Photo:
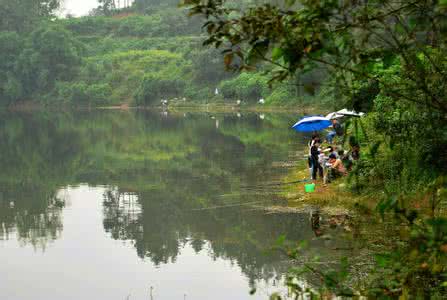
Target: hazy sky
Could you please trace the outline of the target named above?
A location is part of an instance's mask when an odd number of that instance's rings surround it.
[[[98,5],[97,1],[95,0],[64,0],[65,4],[64,5],[65,9],[63,13],[63,15],[69,13],[73,14],[77,16],[85,15],[93,8],[97,7]]]

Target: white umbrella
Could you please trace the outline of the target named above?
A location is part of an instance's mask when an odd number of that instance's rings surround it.
[[[359,112],[359,113],[354,111],[350,111],[345,108],[345,109],[340,110],[336,112],[337,114],[345,116],[349,116],[360,117],[364,115],[364,113],[363,112]]]
[[[326,118],[330,120],[335,119],[337,119],[342,117],[345,116],[336,112],[331,112],[333,113],[328,113],[330,114],[326,115]]]

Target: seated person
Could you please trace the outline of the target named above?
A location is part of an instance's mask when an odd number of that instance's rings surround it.
[[[333,154],[335,154],[337,157],[338,159],[338,154],[336,150],[338,148],[335,146],[328,146],[327,148],[322,151],[328,155]]]
[[[329,177],[330,180],[346,175],[347,172],[345,167],[343,164],[342,160],[339,158],[337,158],[335,154],[331,154],[330,156],[329,154],[329,160],[330,168],[328,173]]]
[[[332,131],[328,133],[326,137],[326,141],[330,144],[334,143],[333,142],[334,137],[336,136],[336,132],[334,131]]]

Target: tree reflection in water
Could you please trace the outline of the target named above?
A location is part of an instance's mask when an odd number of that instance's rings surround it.
[[[62,210],[65,205],[65,200],[57,194],[59,188],[69,183],[69,177],[79,156],[79,132],[72,128],[60,127],[60,119],[56,118],[49,119],[42,115],[37,117],[29,114],[19,114],[3,113],[0,117],[0,167],[1,171],[0,176],[0,239],[9,239],[11,235],[17,237],[22,244],[31,244],[35,247],[44,249],[47,243],[58,238],[62,231]]]
[[[36,193],[26,194],[21,193],[20,197],[9,197],[4,194],[0,202],[0,240],[8,240],[12,235],[17,237],[21,244],[31,244],[36,248],[45,249],[47,243],[58,238],[61,234],[63,228],[62,219],[62,211],[65,205],[65,201],[61,198],[54,195],[36,195]],[[29,201],[30,198],[34,200],[39,196],[44,198],[40,201]]]
[[[1,238],[6,240],[13,230],[23,242],[43,245],[49,240],[58,238],[62,230],[62,212],[65,202],[57,194],[58,190],[69,185],[85,183],[91,186],[102,185],[108,186],[103,199],[104,230],[114,239],[132,241],[140,258],[149,258],[156,265],[165,264],[176,260],[185,244],[190,244],[196,252],[207,251],[213,258],[223,258],[237,264],[252,281],[273,278],[287,268],[285,258],[276,253],[267,252],[281,234],[286,234],[291,241],[312,238],[307,217],[293,214],[270,215],[249,205],[234,206],[235,203],[280,204],[281,198],[269,189],[246,189],[247,186],[258,187],[267,182],[278,179],[287,169],[271,167],[276,160],[287,160],[291,149],[305,147],[297,142],[296,134],[287,130],[294,116],[270,115],[261,120],[254,114],[245,115],[241,118],[231,115],[186,114],[163,116],[150,112],[78,112],[60,114],[18,114],[2,116],[0,130],[0,167],[3,171],[0,181],[2,196],[0,203]],[[211,207],[224,207],[217,209],[205,209]],[[216,118],[220,124],[216,128]]]
[[[266,215],[263,211],[250,209],[232,208],[198,211],[194,209],[195,205],[184,197],[172,197],[167,201],[168,194],[175,194],[172,188],[168,191],[155,190],[150,193],[135,194],[113,189],[104,193],[104,226],[106,231],[110,233],[113,238],[133,241],[138,254],[142,258],[149,258],[157,265],[174,262],[185,244],[189,243],[198,252],[207,249],[210,255],[215,258],[223,258],[237,264],[250,279],[252,283],[259,279],[269,280],[285,272],[288,266],[287,260],[277,252],[268,251],[281,234],[286,234],[291,240],[311,239],[311,231],[306,216],[293,214],[276,214]]]

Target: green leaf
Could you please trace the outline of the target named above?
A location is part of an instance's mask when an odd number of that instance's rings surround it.
[[[271,56],[273,60],[277,60],[281,58],[283,55],[283,50],[281,48],[277,47],[276,47],[272,50],[272,54]]]
[[[248,65],[253,66],[260,61],[264,59],[266,54],[268,50],[269,42],[269,40],[261,40],[263,41],[259,41],[255,42],[250,51],[248,55],[247,60]]]
[[[286,235],[281,235],[281,237],[280,235],[276,241],[276,245],[280,246],[284,245],[284,243],[286,239]]]
[[[388,255],[382,254],[376,254],[375,257],[376,261],[379,266],[383,268],[387,266],[388,265],[390,261],[390,257]]]

